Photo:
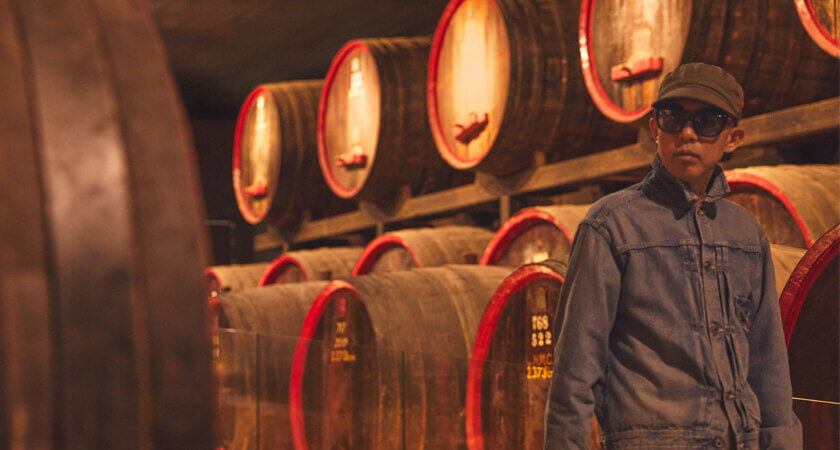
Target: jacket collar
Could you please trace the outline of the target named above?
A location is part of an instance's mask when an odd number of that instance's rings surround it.
[[[697,196],[686,188],[683,183],[668,171],[657,153],[651,165],[652,169],[641,183],[642,191],[652,199],[672,209],[677,219],[681,218],[690,210],[697,200]],[[703,207],[712,219],[715,215],[715,201],[729,194],[729,187],[721,167],[717,165],[707,188],[707,194],[703,201]]]

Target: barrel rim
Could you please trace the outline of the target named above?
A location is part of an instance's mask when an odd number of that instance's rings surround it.
[[[441,157],[453,168],[462,170],[473,169],[483,161],[489,154],[489,150],[482,155],[472,159],[463,159],[457,156],[445,136],[438,112],[437,85],[437,74],[442,47],[451,21],[455,13],[466,0],[451,0],[444,11],[436,29],[433,40],[428,65],[426,102],[430,127],[436,144],[436,148]],[[495,0],[486,0],[490,3],[498,7]],[[506,31],[510,33],[505,22]],[[508,99],[505,101],[507,107]]]
[[[338,196],[345,199],[350,199],[359,193],[365,186],[368,177],[356,188],[350,189],[342,185],[335,176],[329,160],[325,134],[327,106],[327,100],[332,86],[337,76],[338,70],[352,51],[360,50],[370,53],[370,48],[360,39],[354,39],[344,44],[333,59],[324,81],[319,103],[317,122],[317,142],[318,158],[321,171],[328,186]]]
[[[830,35],[818,19],[811,0],[795,0],[796,9],[800,20],[807,33],[820,48],[835,58],[840,58],[840,42]]]
[[[205,276],[213,279],[218,283],[220,287],[225,287],[221,278],[214,268],[214,266],[210,266],[212,267],[207,267],[204,271]]]
[[[830,262],[840,254],[840,224],[837,224],[820,238],[807,252],[799,262],[791,274],[784,288],[779,300],[786,345],[789,345],[792,334],[795,329],[799,314],[805,299],[813,284]]]
[[[293,440],[296,450],[308,450],[306,439],[302,400],[303,379],[308,351],[310,342],[313,338],[316,328],[325,308],[334,295],[346,292],[355,296],[363,304],[364,300],[355,287],[345,280],[334,280],[325,286],[318,295],[307,313],[301,328],[301,332],[295,347],[290,378],[289,401],[290,418]]]
[[[423,267],[418,256],[405,239],[398,235],[394,234],[385,234],[375,239],[368,244],[359,258],[351,274],[353,276],[363,275],[368,273],[373,263],[384,251],[394,247],[402,247],[409,252],[418,268]]]
[[[604,89],[596,69],[592,46],[592,37],[593,13],[596,0],[582,0],[579,24],[579,44],[582,70],[585,84],[592,100],[598,108],[607,118],[620,123],[631,123],[641,119],[652,109],[650,106],[636,111],[626,111],[614,103]]]
[[[233,184],[235,196],[240,213],[248,223],[254,225],[263,221],[268,213],[262,215],[255,213],[242,193],[241,164],[241,141],[246,117],[252,103],[261,95],[268,95],[273,97],[272,91],[261,85],[253,89],[241,106],[236,125],[234,137],[233,156]]]
[[[483,370],[498,320],[512,295],[533,282],[546,279],[564,282],[565,277],[546,266],[538,263],[522,266],[504,280],[492,297],[483,314],[476,333],[476,339],[470,358],[467,378],[466,405],[467,440],[472,450],[483,450],[483,437],[481,419],[481,391]]]
[[[777,186],[765,178],[750,173],[735,171],[725,173],[730,190],[734,190],[743,187],[756,187],[765,190],[781,202],[791,215],[802,233],[804,239],[809,249],[814,243],[810,230],[796,207],[786,194]]]
[[[519,212],[505,223],[497,232],[488,245],[479,263],[481,265],[496,265],[503,252],[507,249],[513,240],[525,230],[534,226],[539,223],[548,223],[553,225],[558,228],[570,244],[573,242],[573,236],[561,221],[547,212],[536,209],[529,208]]]
[[[275,284],[277,278],[280,274],[280,271],[291,265],[297,266],[303,273],[305,280],[310,282],[311,278],[308,272],[300,261],[300,260],[292,256],[286,255],[282,255],[273,261],[268,267],[264,273],[257,287],[263,287]]]

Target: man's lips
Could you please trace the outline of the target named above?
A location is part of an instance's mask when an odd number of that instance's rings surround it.
[[[676,157],[689,157],[697,159],[699,159],[698,155],[690,151],[684,150],[679,150],[674,153],[675,158]]]

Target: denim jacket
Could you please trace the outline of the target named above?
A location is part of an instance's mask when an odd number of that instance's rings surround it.
[[[792,410],[792,390],[768,241],[749,211],[723,198],[729,190],[721,168],[717,167],[702,203],[666,170],[657,156],[647,177],[640,183],[596,201],[577,231],[555,324],[562,324],[555,350],[555,365],[546,412],[546,449],[589,449],[589,428],[593,411],[600,424],[607,448],[713,448],[728,444],[727,432],[731,429],[739,448],[801,449],[801,425]]]

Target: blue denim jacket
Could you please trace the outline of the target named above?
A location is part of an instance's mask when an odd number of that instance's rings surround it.
[[[555,365],[546,412],[546,449],[589,449],[589,425],[595,412],[608,448],[713,448],[728,444],[727,432],[730,428],[740,448],[801,449],[801,426],[793,412],[791,384],[768,241],[753,217],[743,208],[723,198],[729,189],[719,166],[701,203],[655,158],[652,172],[639,184],[607,196],[595,203],[578,229],[555,323],[562,323],[555,351]]]

